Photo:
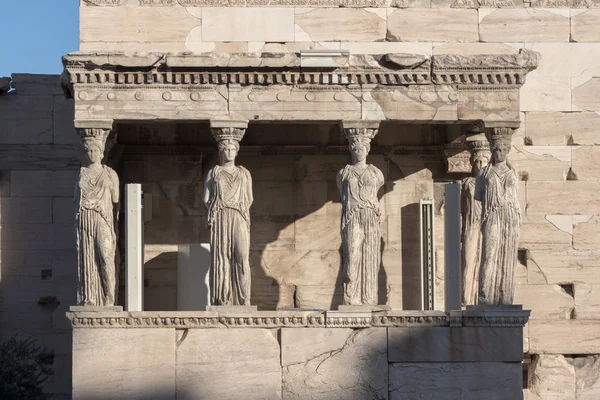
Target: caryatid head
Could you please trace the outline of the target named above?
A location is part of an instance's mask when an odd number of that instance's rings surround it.
[[[506,161],[508,155],[511,149],[511,140],[510,136],[498,135],[499,136],[492,136],[492,140],[490,145],[491,149],[492,157],[492,164],[500,163]]]
[[[105,129],[83,129],[80,131],[81,139],[80,138],[81,144],[85,158],[82,163],[89,165],[102,163],[101,162],[104,156],[106,141],[110,131]]]
[[[490,153],[489,142],[485,139],[481,140],[471,141],[471,155],[470,160],[472,168],[472,172],[474,176],[489,163],[491,154]]]
[[[349,142],[349,148],[354,164],[360,162],[365,162],[370,150],[370,144],[371,140],[377,133],[377,129],[367,128],[345,128],[343,131]]]
[[[220,163],[222,165],[228,163],[233,163],[239,151],[240,146],[238,141],[231,139],[224,139],[218,142],[218,148]]]
[[[219,127],[217,128],[210,128],[213,136],[218,143],[218,149],[220,164],[221,165],[234,162],[240,147],[239,143],[243,137],[246,129],[231,127]]]

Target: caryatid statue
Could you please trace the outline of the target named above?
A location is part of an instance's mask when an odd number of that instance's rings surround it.
[[[77,301],[79,305],[88,306],[113,306],[117,297],[117,273],[115,256],[117,243],[116,234],[119,206],[119,178],[115,171],[102,163],[107,138],[110,133],[110,129],[91,128],[93,129],[78,129],[81,140],[81,149],[82,165],[75,187],[76,219],[75,217],[76,243],[78,258],[78,280]]]
[[[209,171],[206,178],[204,190],[204,201],[208,209],[208,221],[211,231],[210,239],[212,261],[209,274],[211,305],[250,305],[251,274],[249,260],[250,238],[250,216],[249,209],[253,202],[252,181],[249,171],[245,167],[235,165],[235,159],[239,150],[239,143],[245,132],[248,122],[230,121],[211,121],[211,131],[218,144],[219,164]]]
[[[486,133],[490,143],[491,155],[490,163],[481,170],[476,180],[475,199],[481,201],[482,207],[481,227],[482,235],[482,250],[479,279],[478,305],[509,305],[513,304],[515,266],[517,262],[521,218],[517,192],[518,182],[517,173],[507,158],[511,148],[511,136],[514,130],[510,128],[493,128]]]
[[[336,178],[338,188],[341,196],[342,208],[341,232],[343,251],[343,269],[344,305],[377,305],[378,297],[378,273],[380,265],[380,248],[381,244],[380,215],[378,192],[384,183],[383,173],[376,166],[365,163],[370,149],[370,141],[378,132],[378,123],[359,121],[353,123],[344,121],[342,128],[344,135],[349,140],[349,147],[352,157],[352,164],[344,167],[338,174]]]
[[[463,292],[462,301],[463,305],[473,305],[477,304],[479,284],[479,277],[481,258],[482,243],[481,220],[482,209],[481,202],[475,200],[475,188],[476,178],[480,171],[488,164],[490,157],[489,144],[485,137],[477,139],[467,141],[471,151],[470,161],[472,166],[472,176],[464,179],[461,186],[461,206],[462,228],[461,232],[462,252],[462,265],[463,271],[462,282]]]

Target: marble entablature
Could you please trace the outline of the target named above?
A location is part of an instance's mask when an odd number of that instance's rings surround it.
[[[410,54],[351,55],[346,52],[269,53],[139,54],[98,54],[74,53],[64,57],[63,85],[68,97],[75,97],[75,119],[138,120],[205,120],[219,118],[262,121],[299,120],[333,121],[346,120],[394,120],[412,122],[462,122],[481,121],[488,127],[519,126],[519,89],[525,82],[526,74],[537,67],[540,54],[522,49],[518,54],[502,55],[437,55],[427,58]]]

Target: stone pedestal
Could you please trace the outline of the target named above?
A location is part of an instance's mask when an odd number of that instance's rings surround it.
[[[500,310],[491,318],[476,311],[382,311],[378,312],[308,311],[263,311],[251,312],[243,307],[229,307],[229,313],[221,312],[224,307],[212,307],[220,310],[197,312],[69,312],[68,316],[73,326],[73,399],[104,398],[121,399],[173,398],[194,399],[274,399],[421,399],[522,399],[522,329],[528,318],[528,310]]]

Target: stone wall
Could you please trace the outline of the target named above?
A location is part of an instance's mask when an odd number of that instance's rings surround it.
[[[16,335],[37,337],[42,345],[55,351],[53,368],[55,373],[46,384],[46,389],[55,399],[70,398],[71,388],[72,331],[64,313],[76,302],[76,254],[75,250],[73,189],[79,164],[73,144],[78,140],[73,127],[73,101],[66,100],[60,86],[60,77],[14,74],[12,84],[14,92],[0,96],[0,196],[0,341]]]

